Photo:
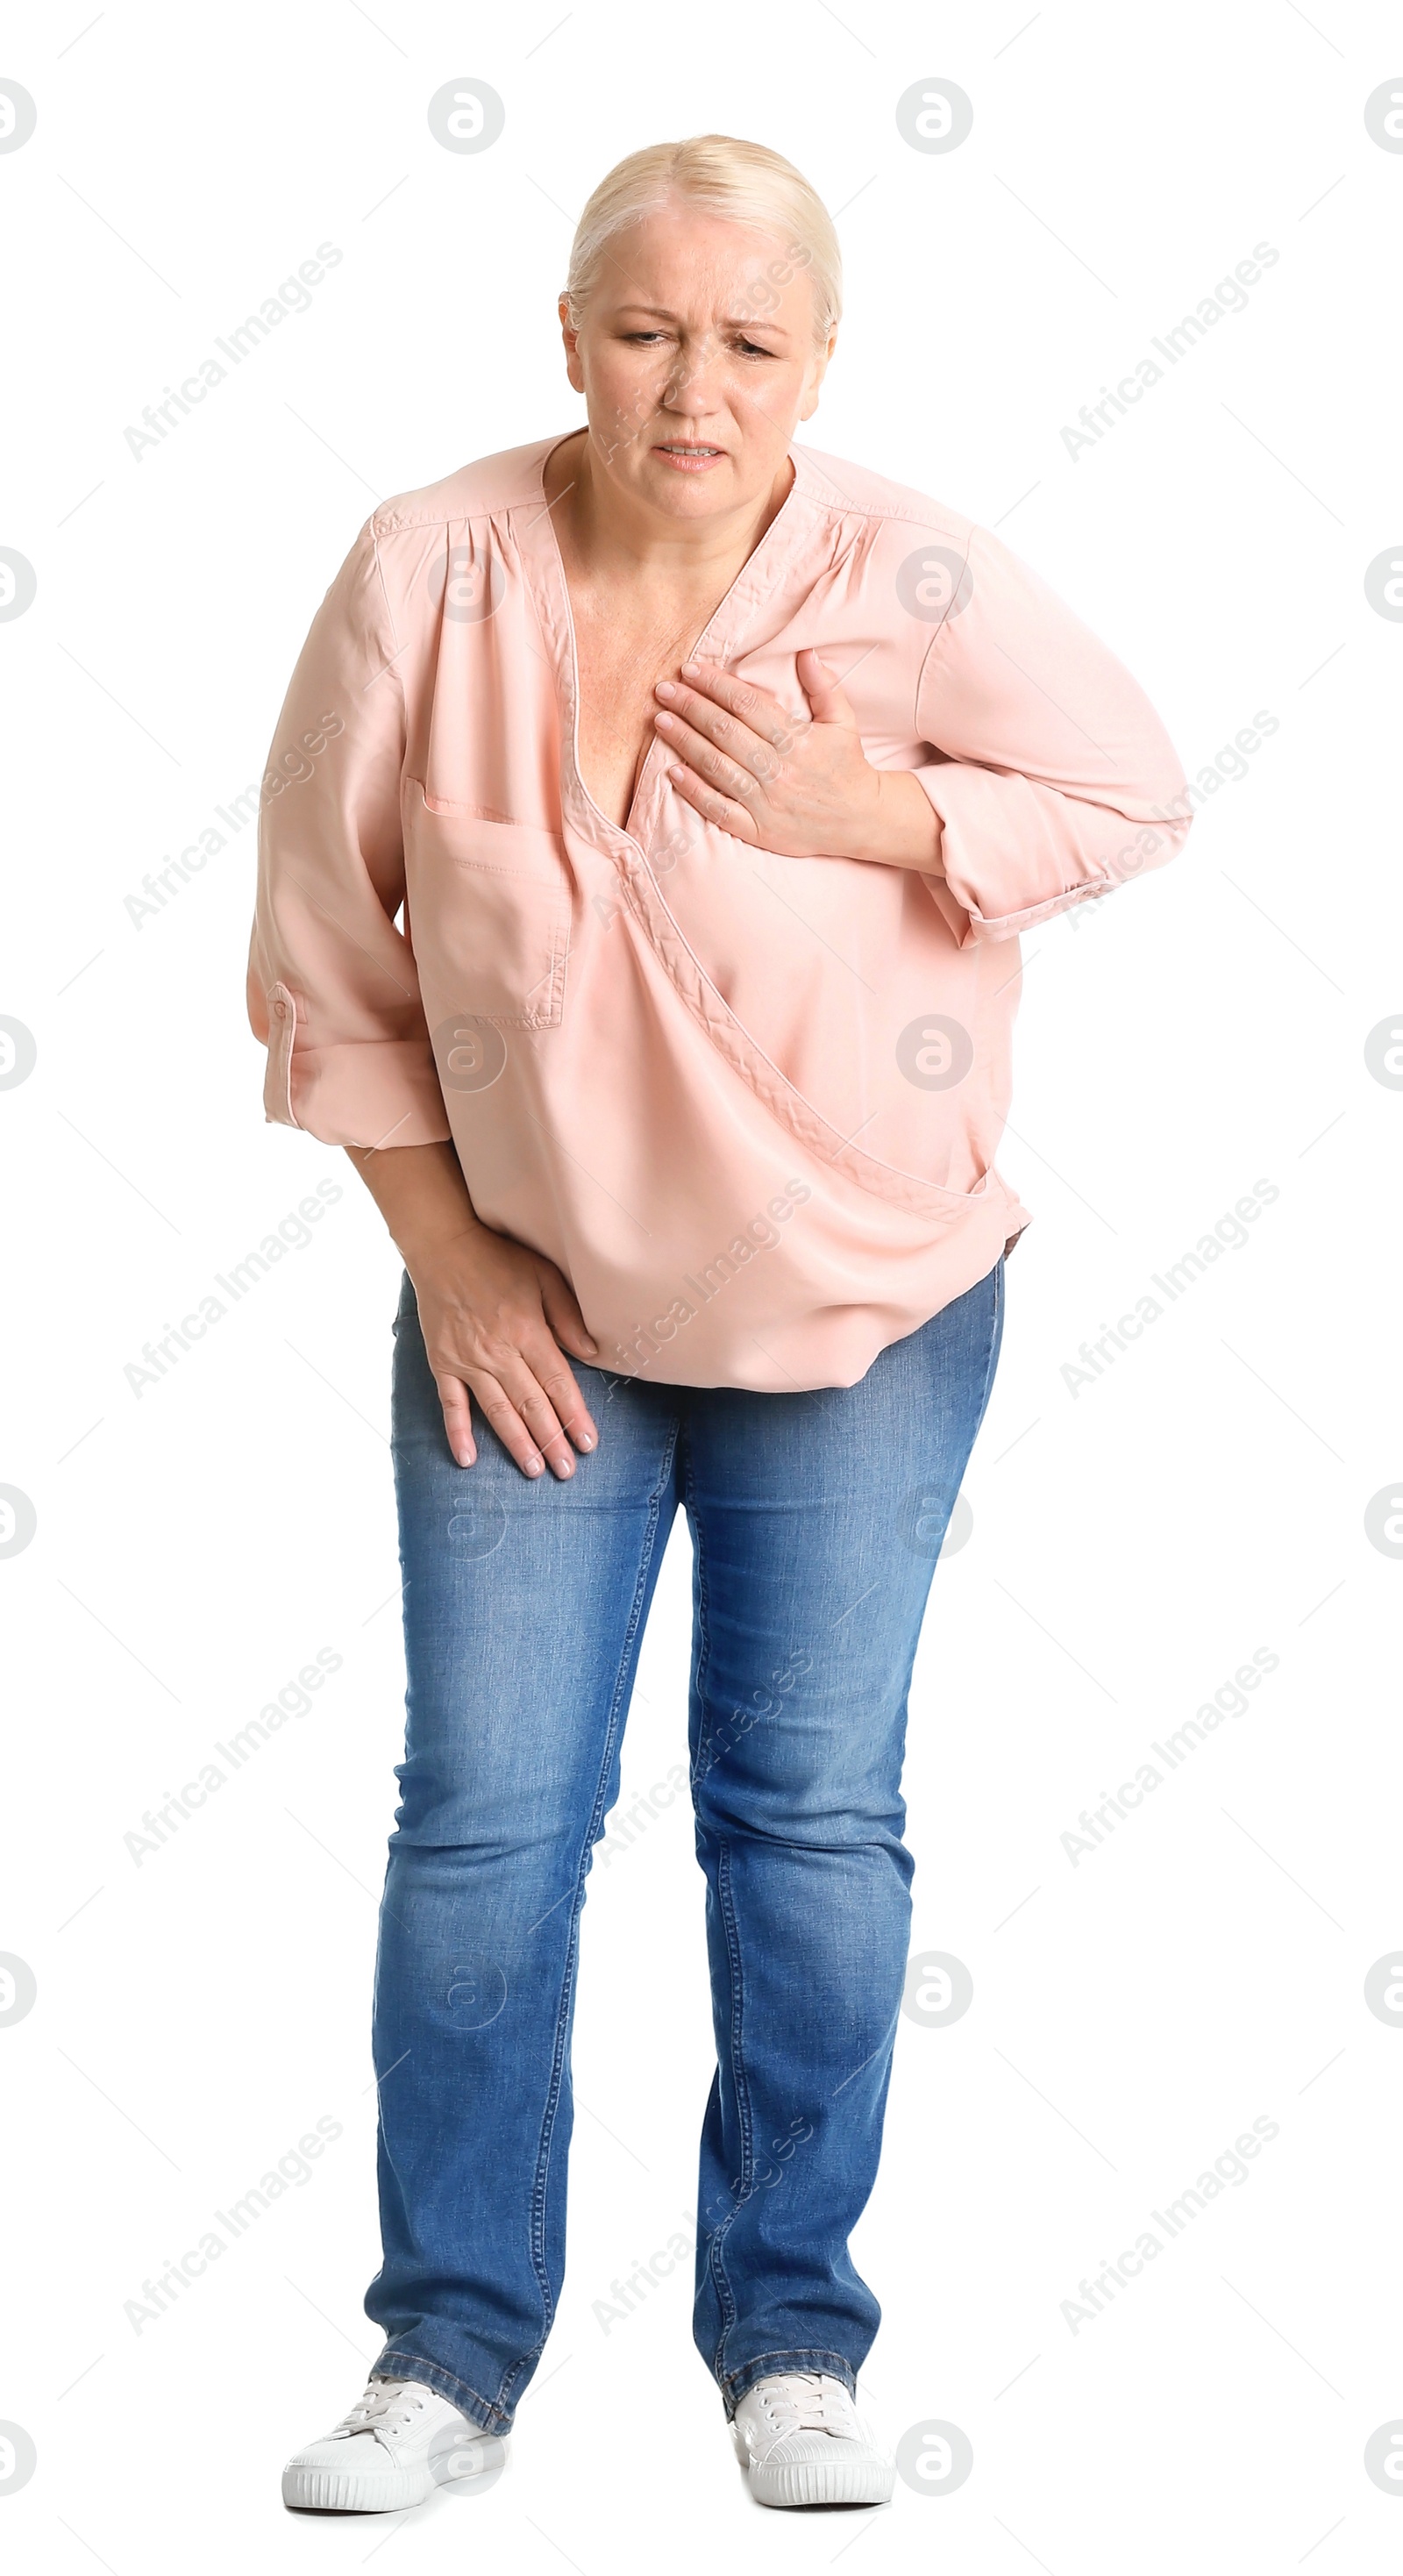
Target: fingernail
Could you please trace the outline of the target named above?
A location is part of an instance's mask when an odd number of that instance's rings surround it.
[[[538,1456],[533,1454],[528,1456],[524,1463],[525,1471],[528,1475],[535,1476],[541,1473],[544,1461]]]
[[[696,675],[700,670],[702,665],[695,661],[688,661],[680,665],[681,674],[685,677]]]
[[[586,1348],[590,1353],[597,1353],[598,1345],[594,1339],[586,1333],[583,1337]]]
[[[582,1451],[591,1451],[595,1444],[594,1434],[587,1432],[582,1432],[579,1436],[579,1446]]]
[[[676,690],[674,684],[668,681],[661,681],[654,685],[656,694],[666,699],[670,699],[676,695]]]

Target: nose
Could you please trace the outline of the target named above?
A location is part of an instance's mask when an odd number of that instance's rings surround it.
[[[720,409],[713,383],[721,354],[714,334],[708,331],[684,342],[670,371],[663,405],[668,411],[685,418],[700,419]]]

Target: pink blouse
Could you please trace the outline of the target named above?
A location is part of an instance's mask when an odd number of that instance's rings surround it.
[[[854,704],[869,761],[915,772],[942,822],[941,873],[767,853],[705,823],[668,782],[662,742],[647,751],[625,829],[604,818],[581,784],[576,755],[577,666],[568,592],[541,476],[557,437],[485,459],[374,512],[324,599],[291,680],[264,779],[248,1013],[267,1054],[266,1115],[333,1143],[387,1148],[451,1138],[481,1220],[547,1254],[571,1281],[605,1368],[664,1381],[779,1391],[854,1384],[881,1350],[982,1279],[1030,1217],[993,1165],[1008,1106],[1021,931],[1170,858],[1189,829],[1183,772],[1155,712],[1122,664],[1001,541],[957,512],[848,463],[796,447],[793,487],[695,648],[800,706],[795,655],[817,646]]]

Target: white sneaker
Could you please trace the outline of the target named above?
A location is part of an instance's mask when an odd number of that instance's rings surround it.
[[[500,2468],[504,2458],[504,2438],[487,2433],[429,2387],[413,2381],[371,2378],[363,2395],[329,2435],[306,2446],[289,2461],[281,2476],[284,2505],[325,2511],[368,2512],[400,2510],[425,2500],[435,2489]]]
[[[862,2421],[843,2382],[829,2374],[797,2372],[766,2377],[753,2385],[740,2400],[731,2427],[736,2453],[749,2474],[751,2491],[758,2504],[784,2507],[837,2503],[882,2503],[891,2500],[896,2469]]]

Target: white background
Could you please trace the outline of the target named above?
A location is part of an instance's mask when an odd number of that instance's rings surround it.
[[[1402,2033],[1365,2004],[1365,1973],[1401,1938],[1393,1558],[1366,1536],[1365,1509],[1401,1471],[1395,1387],[1398,1091],[1369,1073],[1364,1041],[1400,1004],[1396,795],[1384,768],[1403,628],[1368,604],[1365,569],[1399,540],[1396,276],[1402,157],[1369,139],[1363,102],[1403,69],[1397,14],[1380,6],[980,7],[539,7],[510,19],[412,1],[85,8],[10,10],[0,63],[38,102],[35,136],[0,164],[9,239],[3,543],[35,566],[35,604],[1,628],[11,925],[0,1010],[34,1032],[36,1070],[1,1095],[11,1248],[3,1481],[32,1498],[38,1534],[0,1564],[13,1646],[2,1947],[33,1969],[38,2002],[0,2035],[12,2098],[0,2414],[37,2445],[38,2469],[0,2505],[25,2570],[363,2566],[391,2539],[397,2560],[603,2575],[618,2564],[1019,2569],[1396,2567],[1403,2503],[1365,2473],[1368,2437],[1403,2414],[1396,2217]],[[891,2438],[933,2419],[962,2428],[975,2466],[956,2492],[904,2480],[883,2512],[765,2516],[748,2501],[691,2331],[685,2266],[607,2334],[594,2305],[685,2222],[712,2051],[690,1820],[675,1804],[592,1877],[584,1924],[568,2286],[500,2484],[384,2523],[287,2517],[280,2463],[348,2405],[381,2341],[359,2304],[377,2260],[368,1992],[403,1692],[386,1403],[397,1260],[343,1156],[263,1119],[242,989],[255,853],[251,825],[137,929],[123,899],[259,774],[291,663],[326,584],[376,500],[577,420],[553,313],[575,215],[604,169],[643,142],[713,128],[764,139],[798,161],[840,217],[849,317],[809,440],[965,509],[1030,560],[1138,675],[1194,777],[1263,709],[1279,727],[1210,798],[1172,866],[1031,939],[1004,1172],[1037,1216],[1011,1264],[1003,1365],[966,1487],[974,1532],[939,1570],[914,1689],[908,1774],[917,1950],[952,1952],[973,1974],[973,2006],[948,2029],[902,2019],[882,2177],[853,2249],[886,2310],[862,2392]],[[684,1753],[688,1559],[679,1528],[649,1633],[625,1757],[625,1808]],[[140,1398],[123,1369],[327,1174],[344,1192],[314,1235]],[[344,254],[301,312],[138,462],[123,433],[327,240]],[[123,1838],[325,1646],[341,1670],[208,1804],[137,1867]],[[343,2129],[313,2170],[139,2335],[124,2307],[323,2116]],[[1280,252],[1247,299],[1075,462],[1060,434],[1263,241]],[[1075,1867],[1061,1837],[1261,1647],[1280,1659],[1269,1680]],[[1131,1349],[1073,1394],[1061,1370],[1261,1178],[1280,1196]],[[1062,2305],[1260,2117],[1280,2132],[1138,2277],[1074,2332]],[[440,148],[426,102],[459,75],[501,92],[506,131],[479,157]],[[948,156],[909,148],[894,103],[934,75],[969,92],[973,133]]]

